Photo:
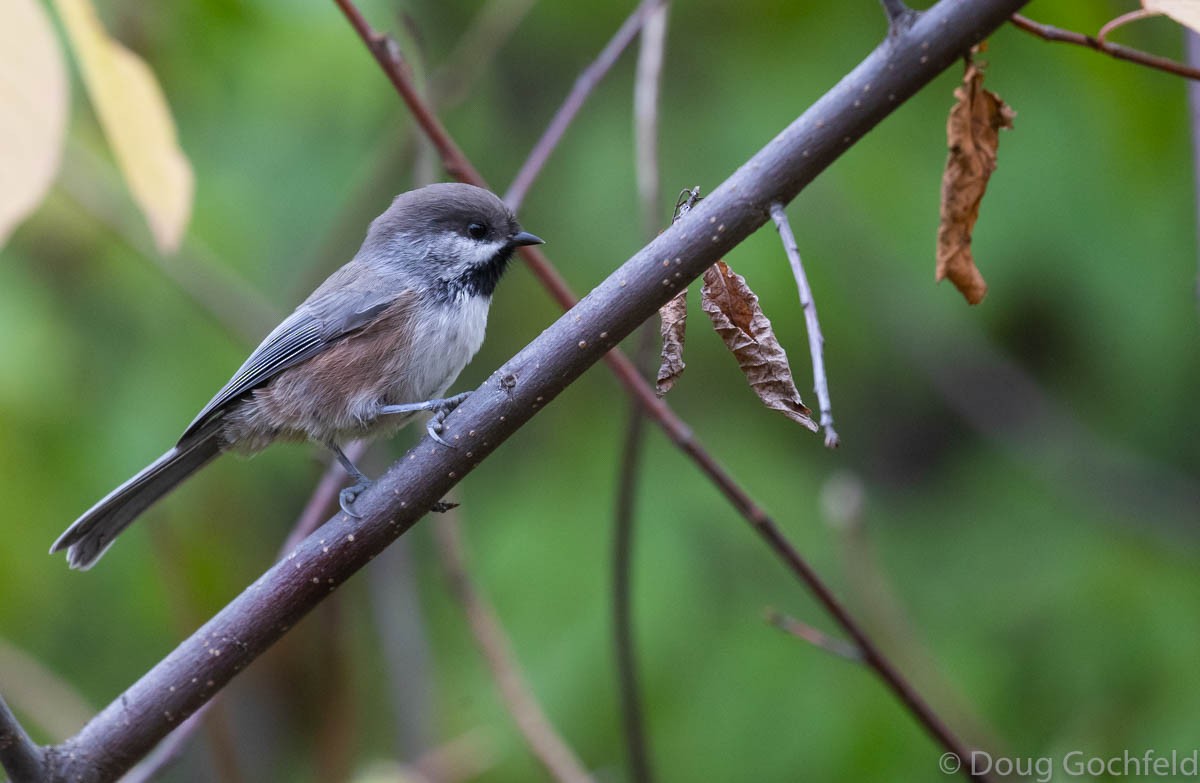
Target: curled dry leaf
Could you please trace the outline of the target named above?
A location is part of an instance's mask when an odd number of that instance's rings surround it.
[[[733,272],[724,261],[719,261],[706,271],[703,278],[702,305],[714,327],[736,359],[750,386],[767,407],[778,411],[816,433],[818,425],[810,416],[811,411],[804,405],[793,379],[786,353],[776,337],[770,323],[758,303],[758,298],[740,275]]]
[[[58,169],[65,134],[68,109],[68,85],[65,65],[51,23],[38,0],[4,0],[0,5],[0,113],[0,203],[0,246],[21,220],[40,204]]]
[[[656,380],[656,391],[659,397],[664,396],[673,386],[683,372],[686,365],[683,359],[687,312],[687,289],[683,288],[659,310],[662,342],[661,361]]]
[[[78,63],[85,85],[121,171],[141,211],[148,221],[158,249],[163,253],[177,250],[190,217],[193,193],[193,174],[188,160],[178,145],[175,127],[166,100],[154,75],[143,60],[111,38],[103,27],[90,0],[54,0]]]
[[[976,63],[970,62],[962,83],[955,91],[956,103],[950,112],[947,124],[949,151],[942,184],[941,214],[937,237],[936,281],[949,278],[970,304],[978,304],[986,294],[987,284],[975,264],[971,249],[972,232],[989,179],[996,166],[999,128],[1011,128],[1015,112],[994,93],[982,87],[984,73]]]

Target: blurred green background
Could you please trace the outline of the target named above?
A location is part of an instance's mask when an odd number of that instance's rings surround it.
[[[768,509],[953,727],[997,754],[1027,758],[1194,750],[1200,732],[1198,520],[1196,229],[1185,81],[1005,28],[990,40],[988,84],[1017,110],[975,232],[975,251],[991,291],[977,308],[931,278],[947,114],[957,68],[902,107],[803,193],[789,210],[821,312],[840,451],[757,405],[693,298],[687,372],[668,399],[727,468]],[[420,175],[413,126],[396,95],[331,2],[96,2],[109,31],[147,59],[163,84],[197,177],[194,217],[181,255],[161,260],[116,173],[76,74],[67,162],[48,201],[0,253],[0,474],[8,514],[0,556],[0,689],[42,742],[61,739],[118,694],[271,564],[327,457],[309,446],[280,446],[249,462],[226,456],[146,515],[91,573],[72,573],[45,549],[82,510],[166,448],[274,322],[355,251],[368,221]],[[869,671],[785,635],[763,621],[768,605],[834,633],[829,620],[692,465],[651,430],[638,497],[636,627],[654,764],[662,780],[936,780],[939,751]],[[480,782],[542,779],[499,699],[444,579],[426,520],[225,690],[217,731],[204,733],[163,780],[337,780],[377,773],[441,747]],[[595,367],[467,478],[458,491],[474,576],[498,609],[530,685],[566,738],[603,780],[625,780],[610,626],[611,515],[627,402],[607,370]],[[679,187],[713,188],[865,56],[886,31],[878,3],[698,2],[672,4],[662,96],[663,222]],[[585,293],[642,244],[632,162],[631,51],[590,100],[520,211],[576,292]],[[633,6],[538,2],[444,121],[485,176],[502,191],[574,80]],[[790,353],[798,384],[813,404],[803,317],[775,231],[763,229],[727,259],[755,288]],[[454,389],[471,389],[559,314],[526,269],[516,266],[498,290],[486,345]],[[364,2],[373,23],[417,40],[431,71],[447,62],[480,2]],[[1133,3],[1044,0],[1026,9],[1038,20],[1090,33]],[[1178,58],[1184,34],[1164,19],[1122,30],[1116,40]],[[375,473],[413,441],[408,431],[366,459]],[[78,692],[61,696],[28,672],[36,663]]]

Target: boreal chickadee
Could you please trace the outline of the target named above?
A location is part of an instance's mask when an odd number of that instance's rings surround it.
[[[339,444],[348,440],[393,433],[420,411],[433,411],[428,431],[437,440],[442,420],[466,395],[444,398],[446,391],[482,345],[492,293],[517,247],[543,242],[522,229],[507,206],[491,192],[471,185],[442,183],[400,194],[371,224],[361,248],[351,261],[336,271],[264,339],[236,373],[194,419],[175,446],[84,513],[52,544],[51,553],[66,549],[71,568],[88,569],[140,513],[220,453],[231,450],[252,455],[277,440],[311,440],[328,446],[356,483],[341,492],[341,508],[352,514],[353,501],[371,482],[344,454]]]

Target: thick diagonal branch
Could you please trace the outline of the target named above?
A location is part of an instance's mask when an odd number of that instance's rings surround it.
[[[945,0],[924,13],[908,30],[878,47],[868,58],[683,218],[632,257],[565,315],[494,373],[450,418],[443,434],[456,448],[445,448],[425,439],[398,461],[355,505],[361,519],[337,515],[304,541],[113,702],[74,737],[46,751],[47,779],[87,783],[115,778],[289,630],[301,618],[411,526],[457,482],[675,293],[766,222],[770,203],[787,202],[871,128],[1024,4],[1022,0]],[[878,675],[944,748],[963,755],[970,752],[935,716],[783,536],[775,524],[744,497],[730,497],[793,572],[805,582]]]

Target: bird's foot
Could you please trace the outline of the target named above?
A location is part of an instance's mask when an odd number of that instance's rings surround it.
[[[360,476],[359,480],[354,485],[342,489],[339,495],[339,504],[342,511],[351,517],[358,519],[362,516],[353,510],[353,506],[359,495],[370,487],[374,483],[364,476]]]
[[[384,406],[379,413],[383,415],[408,414],[423,411],[430,411],[434,413],[426,427],[427,434],[435,441],[445,446],[453,448],[441,435],[446,417],[468,398],[470,392],[466,392],[447,398],[430,400],[418,403]]]
[[[454,502],[440,501],[431,506],[430,511],[436,513],[444,513],[458,507],[460,504]]]

